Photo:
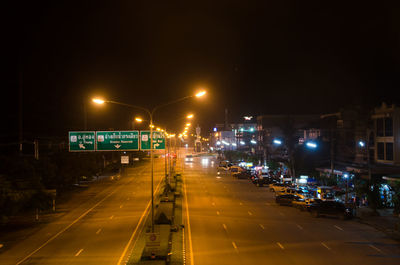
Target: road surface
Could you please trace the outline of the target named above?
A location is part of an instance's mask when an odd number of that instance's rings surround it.
[[[31,235],[0,254],[0,265],[15,264],[47,264],[51,265],[72,264],[94,264],[98,265],[105,264],[124,264],[123,255],[128,252],[127,247],[128,243],[134,244],[139,228],[138,224],[145,216],[145,210],[150,200],[150,166],[148,165],[135,168],[128,169],[128,176],[120,179],[112,184],[104,182],[105,188],[90,201],[84,201],[73,210],[55,221],[46,225],[39,231]],[[164,164],[163,159],[156,159],[155,172],[155,188],[164,174]]]
[[[217,161],[211,158],[199,157],[194,159],[194,163],[185,163],[185,185],[187,197],[186,214],[186,237],[187,260],[188,264],[205,265],[225,264],[234,265],[244,264],[299,265],[351,265],[358,264],[367,265],[400,264],[400,244],[390,239],[382,233],[369,226],[361,224],[354,220],[346,221],[335,218],[313,218],[306,212],[302,212],[291,207],[279,206],[274,203],[274,194],[265,187],[257,187],[247,180],[239,180],[228,175],[216,176],[216,167]]]

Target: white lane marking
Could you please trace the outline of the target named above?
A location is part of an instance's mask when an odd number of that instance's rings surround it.
[[[84,249],[80,249],[75,255],[75,257],[79,256],[83,250]]]
[[[217,215],[220,215],[220,212],[218,211],[216,211]]]
[[[303,230],[303,227],[297,224],[295,225],[301,230]]]
[[[193,265],[194,265],[193,244],[192,246],[191,231],[190,221],[189,212],[189,207],[187,197],[186,184],[185,177],[183,180],[183,187],[184,193],[186,214],[187,224],[187,229],[189,245],[189,249],[190,253],[189,252],[190,258],[190,264]],[[119,263],[118,265],[120,265]]]
[[[250,216],[253,215],[249,210],[248,213]]]
[[[237,249],[237,245],[236,244],[233,240],[232,243],[232,244],[235,249]]]
[[[97,230],[96,233],[97,234],[99,234],[101,232],[102,228],[101,228]]]
[[[261,224],[258,225],[264,230],[266,228]]]
[[[239,205],[243,205],[243,203],[241,202],[239,202]]]
[[[120,205],[119,209],[120,207],[120,209],[123,208],[123,205]]]
[[[222,225],[225,231],[226,230],[227,232],[227,226],[224,224],[222,224]]]
[[[341,227],[334,225],[335,228],[339,230],[344,231]]]
[[[369,244],[370,247],[377,251],[381,253],[383,253],[383,251],[376,247],[371,244]]]
[[[331,250],[331,248],[327,246],[324,242],[321,242],[321,245],[325,247],[326,249]]]
[[[101,200],[81,215],[71,223],[64,228],[52,237],[45,242],[39,247],[26,256],[22,259],[15,264],[18,265],[24,262],[37,252],[64,232],[80,220],[90,212],[104,201],[107,199],[120,189],[121,188],[118,188],[116,189]]]
[[[111,221],[114,217],[114,216],[115,215],[110,216],[109,220],[110,219]]]
[[[277,242],[277,244],[283,251],[284,247],[281,243]]]
[[[281,212],[278,213],[282,216],[285,216],[285,214]]]

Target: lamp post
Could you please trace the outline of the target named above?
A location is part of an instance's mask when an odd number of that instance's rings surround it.
[[[154,232],[154,174],[153,143],[153,117],[155,112],[159,109],[169,105],[174,104],[187,99],[194,97],[198,98],[203,97],[206,93],[206,91],[201,91],[197,93],[197,94],[180,98],[157,106],[152,109],[151,110],[143,107],[116,101],[109,100],[105,100],[97,98],[91,99],[95,103],[101,105],[105,103],[109,103],[123,106],[131,108],[143,110],[148,114],[150,123],[150,152],[151,174],[151,231]]]

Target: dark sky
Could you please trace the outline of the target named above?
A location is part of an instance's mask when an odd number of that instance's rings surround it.
[[[400,40],[400,6],[394,1],[216,1],[37,1],[14,1],[3,9],[5,30],[3,41],[8,44],[5,54],[6,72],[3,88],[11,94],[3,103],[4,120],[10,129],[4,136],[18,135],[18,75],[22,72],[24,132],[26,137],[67,135],[67,131],[83,129],[83,102],[98,94],[110,99],[151,108],[162,103],[192,94],[200,87],[208,88],[208,96],[200,102],[192,100],[162,109],[156,116],[157,121],[179,131],[183,120],[175,121],[191,110],[198,115],[197,121],[205,130],[224,119],[224,107],[229,109],[231,121],[245,115],[292,113],[320,113],[335,112],[341,107],[355,105],[374,107],[384,100],[390,103],[400,103],[399,93],[394,91],[400,87]],[[97,109],[88,104],[88,126],[92,129],[128,129],[128,120],[139,112],[112,105]]]

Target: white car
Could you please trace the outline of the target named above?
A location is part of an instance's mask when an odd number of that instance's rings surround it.
[[[185,162],[193,162],[193,155],[186,155],[185,158]]]

